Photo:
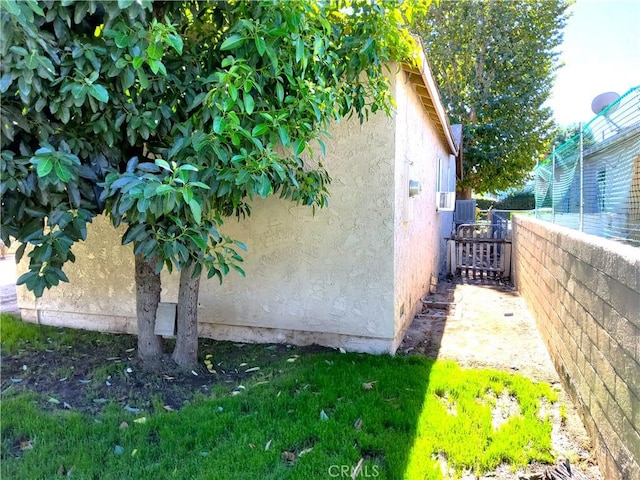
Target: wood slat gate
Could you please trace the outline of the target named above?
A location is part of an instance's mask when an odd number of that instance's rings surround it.
[[[449,262],[451,275],[464,274],[468,277],[506,278],[510,276],[511,252],[511,242],[510,233],[507,228],[497,228],[495,224],[481,224],[464,224],[457,227],[454,237],[449,242]]]

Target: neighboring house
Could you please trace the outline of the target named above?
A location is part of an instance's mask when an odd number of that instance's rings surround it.
[[[604,237],[630,241],[637,245],[640,240],[640,86],[631,89],[590,121],[583,129],[582,165],[580,161],[580,143],[578,135],[558,148],[555,153],[555,170],[552,156],[536,169],[536,205],[545,209],[539,216],[545,218],[551,216],[555,222],[573,228],[581,228],[584,232]]]
[[[453,214],[437,210],[436,191],[455,191],[457,145],[455,141],[425,57],[420,71],[406,66],[393,66],[390,80],[397,106],[393,117],[375,114],[363,126],[355,119],[333,125],[323,161],[333,179],[328,207],[317,211],[275,198],[254,201],[251,217],[239,222],[229,218],[223,228],[224,233],[247,244],[249,251],[244,255],[246,279],[231,273],[220,286],[216,279],[201,282],[198,316],[201,336],[244,342],[285,342],[299,344],[318,344],[365,352],[395,352],[416,312],[422,307],[421,301],[444,264],[444,238],[452,232]],[[77,262],[68,266],[69,283],[60,285],[36,300],[23,287],[19,287],[19,305],[26,320],[44,323],[117,332],[135,332],[135,293],[132,248],[119,246],[119,236],[105,218],[98,218],[90,228],[88,240],[74,247]],[[179,278],[164,272],[162,302],[177,302]],[[418,182],[422,191],[410,195],[410,180]]]
[[[583,183],[585,187],[584,198],[585,232],[607,237],[626,238],[632,237],[637,241],[640,237],[640,124],[625,130],[619,134],[587,150],[584,155],[584,176]],[[580,191],[578,186],[572,191]]]

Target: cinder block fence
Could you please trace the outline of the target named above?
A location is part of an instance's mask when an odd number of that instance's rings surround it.
[[[513,222],[513,255],[514,277],[517,288],[533,314],[563,383],[573,400],[594,443],[602,474],[606,480],[640,480],[640,248],[586,234],[525,216],[516,216]]]

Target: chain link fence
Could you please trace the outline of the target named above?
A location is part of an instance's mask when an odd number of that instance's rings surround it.
[[[534,169],[536,217],[592,234],[622,241],[640,247],[640,85],[632,89],[608,106],[588,123],[580,126],[578,134],[554,150],[552,154]]]

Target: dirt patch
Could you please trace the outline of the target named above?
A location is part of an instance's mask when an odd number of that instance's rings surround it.
[[[3,396],[26,391],[32,391],[49,398],[48,407],[52,409],[69,409],[94,413],[100,411],[108,402],[114,402],[131,411],[138,409],[151,411],[159,405],[166,409],[179,409],[187,403],[199,392],[206,394],[219,385],[231,392],[252,376],[259,375],[284,357],[326,350],[321,347],[296,347],[289,345],[250,345],[201,339],[199,349],[203,359],[193,371],[180,370],[170,359],[161,360],[159,369],[155,371],[146,370],[136,356],[136,337],[128,335],[114,335],[113,341],[106,345],[86,343],[80,347],[75,346],[67,351],[48,350],[43,352],[21,352],[17,355],[2,355],[1,376],[1,388]]]
[[[520,374],[533,380],[550,383],[559,394],[559,402],[545,405],[542,413],[552,420],[552,443],[555,455],[560,459],[567,459],[573,467],[573,479],[602,480],[589,437],[570,399],[561,386],[545,345],[538,332],[535,322],[519,294],[508,281],[474,280],[463,278],[458,282],[441,282],[435,293],[423,299],[424,308],[417,315],[409,328],[398,352],[409,355],[417,354],[435,358],[454,360],[462,366],[469,368],[489,368]],[[527,469],[513,473],[507,465],[485,475],[481,479],[503,480],[545,478],[544,473],[551,467],[543,465],[530,465]],[[509,397],[501,396],[498,400],[494,415],[496,424],[516,411],[517,407]],[[470,473],[465,479],[476,479]]]

